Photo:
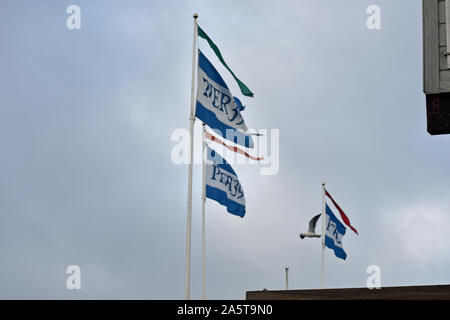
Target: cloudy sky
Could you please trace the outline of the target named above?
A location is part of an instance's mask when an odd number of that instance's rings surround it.
[[[280,129],[280,171],[275,175],[261,175],[259,165],[235,165],[246,195],[247,213],[244,219],[226,213],[226,209],[211,201],[207,201],[207,297],[241,299],[247,290],[283,289],[285,266],[290,268],[290,288],[320,288],[320,240],[312,239],[299,240],[298,234],[306,229],[308,220],[321,210],[321,185],[323,181],[359,231],[359,237],[348,229],[343,244],[349,258],[344,262],[326,250],[326,287],[365,287],[368,265],[380,266],[382,286],[450,283],[450,233],[450,159],[449,136],[430,136],[426,131],[425,99],[422,90],[422,26],[420,1],[401,0],[245,1],[87,1],[32,1],[2,0],[0,10],[0,298],[89,298],[183,299],[184,293],[187,180],[187,166],[171,162],[172,131],[188,127],[192,50],[192,13],[199,12],[199,24],[216,42],[233,71],[255,92],[255,98],[241,98],[247,107],[243,114],[249,128]],[[191,298],[200,298],[200,252],[201,166],[194,166],[192,261]],[[219,70],[233,93],[241,97],[236,83],[220,65],[203,39],[198,44]],[[81,267],[81,290],[66,289],[66,267],[75,264]],[[73,3],[81,7],[81,30],[66,29],[67,7]],[[381,30],[368,30],[366,8],[373,3],[381,7]]]

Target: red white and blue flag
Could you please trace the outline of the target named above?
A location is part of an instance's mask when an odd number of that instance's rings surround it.
[[[351,224],[349,219],[342,209],[340,207],[331,196],[325,188],[325,195],[330,198],[330,199],[336,208],[339,212],[343,221],[351,230],[357,234],[358,234],[358,232]]]
[[[227,149],[243,155],[250,159],[258,161],[264,159],[264,157],[256,157],[251,155],[247,152],[241,149],[236,146],[232,146],[227,144],[219,138],[215,136],[210,133],[205,129],[205,139],[215,142],[227,148]]]

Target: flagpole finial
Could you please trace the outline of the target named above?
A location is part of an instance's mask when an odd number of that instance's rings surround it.
[[[194,13],[193,18],[196,19],[198,18],[198,14],[196,13]]]

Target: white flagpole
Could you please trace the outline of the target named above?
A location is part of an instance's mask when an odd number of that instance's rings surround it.
[[[203,122],[202,146],[202,242],[201,251],[202,249],[201,256],[201,279],[202,299],[205,300],[206,298],[206,258],[205,235],[205,213],[206,191],[206,152],[205,129],[205,125]]]
[[[322,242],[321,271],[321,285],[323,290],[324,288],[324,277],[325,269],[324,262],[325,256],[324,258],[325,248],[325,208],[326,204],[325,199],[325,183],[322,183]]]
[[[191,229],[192,207],[192,181],[193,159],[194,128],[195,118],[195,70],[196,66],[197,46],[197,22],[198,14],[193,14],[194,22],[193,48],[192,69],[191,98],[190,121],[190,142],[189,157],[190,159],[188,173],[188,189],[187,212],[187,221],[186,244],[186,263],[185,286],[185,299],[188,300],[190,299],[190,277],[191,255]]]
[[[285,267],[285,290],[289,290],[288,274],[289,268],[290,267]]]

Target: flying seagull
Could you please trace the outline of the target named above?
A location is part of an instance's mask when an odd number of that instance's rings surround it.
[[[304,233],[300,233],[300,238],[303,239],[306,237],[313,238],[319,238],[322,236],[320,235],[315,233],[315,229],[317,221],[320,218],[321,214],[318,214],[311,219],[309,223],[309,227],[308,232]]]

